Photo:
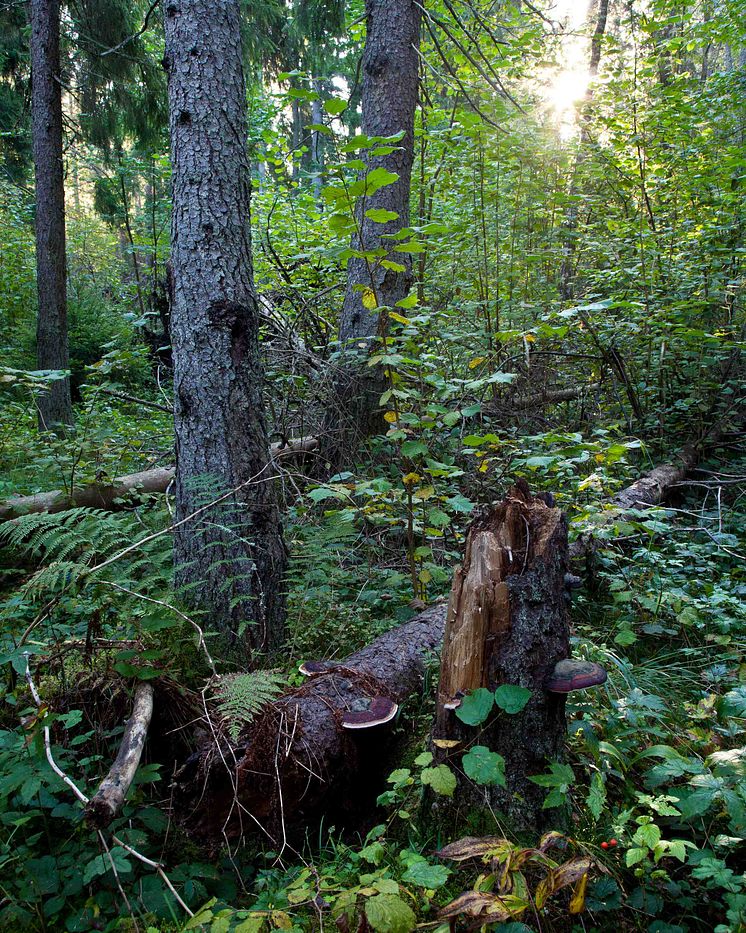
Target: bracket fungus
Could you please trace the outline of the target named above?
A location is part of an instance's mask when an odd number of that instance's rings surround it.
[[[332,670],[337,666],[334,662],[326,661],[304,661],[299,667],[299,673],[307,677],[313,677],[327,673]]]
[[[594,662],[578,660],[566,659],[558,662],[545,682],[544,689],[552,693],[566,694],[578,690],[582,690],[605,683],[607,679],[607,673],[602,666]]]
[[[392,720],[398,711],[398,704],[387,698],[380,696],[376,696],[365,703],[361,709],[353,708],[344,713],[342,719],[342,726],[346,729],[365,729],[384,724]]]

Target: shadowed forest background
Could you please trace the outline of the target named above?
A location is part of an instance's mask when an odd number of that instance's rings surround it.
[[[196,0],[0,0],[0,822],[0,929],[10,931],[323,931],[391,933],[471,931],[740,931],[746,929],[746,537],[746,305],[746,2],[734,0]]]

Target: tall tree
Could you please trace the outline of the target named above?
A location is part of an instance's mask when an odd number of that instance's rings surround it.
[[[31,0],[32,133],[36,188],[36,246],[38,307],[37,330],[37,365],[41,370],[67,370],[69,363],[67,324],[65,217],[63,162],[63,137],[60,68],[60,0]],[[73,422],[69,377],[51,381],[48,391],[38,399],[40,428],[47,429],[59,423],[69,424]]]
[[[375,307],[392,307],[406,296],[412,283],[412,263],[408,254],[398,252],[389,258],[388,253],[396,243],[389,238],[409,224],[410,183],[414,152],[414,119],[418,95],[419,39],[422,6],[414,0],[366,0],[367,31],[362,63],[362,132],[370,137],[404,134],[392,153],[368,157],[368,172],[380,167],[399,176],[394,183],[381,188],[360,201],[354,249],[368,253],[383,248],[387,253],[376,259],[354,257],[349,260],[346,292],[339,328],[341,347],[373,342],[385,320],[376,309],[367,307],[372,301],[362,301],[369,289],[375,294]],[[351,427],[364,434],[373,433],[377,426],[375,413],[381,377],[366,366],[361,367],[350,361],[337,385],[336,400],[342,433],[348,434]],[[390,211],[393,217],[382,224],[371,219],[369,211]],[[395,265],[387,268],[381,259],[395,259]]]
[[[182,521],[202,507],[210,490],[229,495],[222,502],[175,528],[175,556],[178,583],[193,584],[190,596],[235,647],[244,634],[249,647],[261,649],[276,647],[282,636],[284,608],[283,577],[286,560],[263,413],[262,372],[258,340],[258,311],[253,279],[250,228],[250,176],[246,150],[247,122],[238,0],[167,0],[164,8],[173,184],[172,247],[173,285],[171,323],[174,369],[175,423],[177,451],[177,521]]]

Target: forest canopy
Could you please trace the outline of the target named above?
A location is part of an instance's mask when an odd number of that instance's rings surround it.
[[[711,0],[0,0],[0,670],[0,930],[204,931],[386,933],[485,931],[737,931],[746,929],[746,442],[746,1]]]

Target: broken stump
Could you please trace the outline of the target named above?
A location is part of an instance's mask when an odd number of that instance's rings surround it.
[[[546,790],[528,780],[530,776],[546,772],[549,762],[563,758],[565,733],[565,694],[544,689],[557,663],[570,656],[569,629],[565,577],[568,571],[567,523],[563,513],[539,496],[532,496],[523,480],[510,490],[504,501],[482,513],[470,526],[463,565],[455,571],[447,614],[433,740],[437,760],[454,765],[462,783],[463,795],[505,813],[515,829],[541,829],[548,818],[557,823],[557,812],[542,810]],[[520,713],[510,715],[495,709],[481,726],[464,725],[455,714],[463,696],[480,687],[493,691],[501,685],[515,685],[531,690],[530,700]],[[474,784],[461,774],[461,757],[474,745],[483,745],[505,758],[506,786]]]

